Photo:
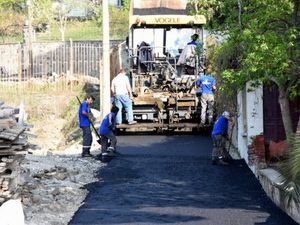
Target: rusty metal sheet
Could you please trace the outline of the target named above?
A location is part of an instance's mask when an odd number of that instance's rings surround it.
[[[191,101],[189,102],[185,101],[181,102],[179,101],[177,104],[177,106],[182,107],[192,106],[193,108],[195,105],[195,101]]]

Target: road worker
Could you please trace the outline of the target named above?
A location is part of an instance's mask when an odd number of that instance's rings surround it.
[[[208,67],[207,72],[207,74],[205,75],[200,76],[198,80],[196,81],[196,85],[200,90],[201,94],[196,93],[198,94],[196,95],[201,97],[199,97],[201,104],[201,125],[205,125],[208,119],[208,125],[212,124],[213,120],[213,115],[214,97],[214,93],[216,89],[216,81],[214,77],[210,74],[211,72],[211,67]]]
[[[101,151],[102,155],[105,153],[110,154],[108,155],[112,156],[116,155],[116,149],[117,139],[114,133],[114,132],[116,125],[116,116],[119,110],[119,108],[118,107],[113,105],[111,109],[111,112],[104,117],[106,118],[103,119],[99,128],[99,133],[101,136]],[[110,144],[109,148],[110,150],[108,153],[108,143],[110,140]]]
[[[228,122],[230,119],[231,121],[229,112],[225,111],[224,111],[220,117],[218,118],[213,127],[212,134],[213,147],[212,154],[212,164],[214,165],[219,164],[224,165],[228,165],[228,163],[224,161],[224,153],[226,140],[228,140]]]
[[[118,75],[112,80],[111,89],[114,96],[114,104],[119,108],[119,112],[117,114],[116,120],[116,124],[121,124],[122,122],[122,108],[124,107],[126,111],[128,124],[131,125],[136,123],[138,122],[134,121],[133,115],[132,104],[133,95],[128,76],[126,74],[127,71],[125,69],[121,69]]]
[[[82,157],[92,157],[90,150],[92,142],[92,137],[91,130],[90,125],[91,127],[91,121],[95,120],[94,119],[94,117],[92,113],[91,114],[90,106],[94,103],[95,99],[92,95],[87,95],[85,99],[80,105],[78,112],[79,121],[79,125],[82,130],[83,137]]]

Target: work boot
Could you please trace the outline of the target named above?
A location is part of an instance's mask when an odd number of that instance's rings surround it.
[[[133,121],[135,120],[128,122],[129,125],[132,125],[137,123],[137,121]]]
[[[106,152],[108,155],[108,156],[112,157],[116,156],[116,155],[115,151],[113,147],[109,147]]]
[[[110,161],[112,157],[110,156],[109,155],[107,152],[103,152],[101,155],[100,161],[105,163]]]
[[[219,165],[223,165],[226,166],[230,164],[226,162],[222,159],[221,158],[218,162]]]
[[[82,153],[82,155],[80,155],[84,158],[85,157],[93,157],[93,155],[92,154],[88,152],[89,153]]]

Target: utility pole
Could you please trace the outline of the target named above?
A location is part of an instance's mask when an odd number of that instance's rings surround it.
[[[33,75],[33,60],[32,43],[33,38],[32,29],[32,4],[31,0],[27,0],[26,2],[28,13],[28,46],[29,65],[29,73],[30,79]]]
[[[102,18],[103,23],[102,26],[103,36],[102,49],[103,47],[102,64],[102,75],[100,78],[100,111],[102,116],[102,120],[110,111],[111,104],[110,101],[110,56],[109,49],[110,51],[109,32],[109,15],[108,0],[104,0],[102,1],[103,13],[103,20]]]

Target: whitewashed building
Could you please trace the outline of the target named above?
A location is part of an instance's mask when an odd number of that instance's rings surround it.
[[[110,4],[114,6],[121,7],[123,5],[123,1],[121,0],[110,0]]]

